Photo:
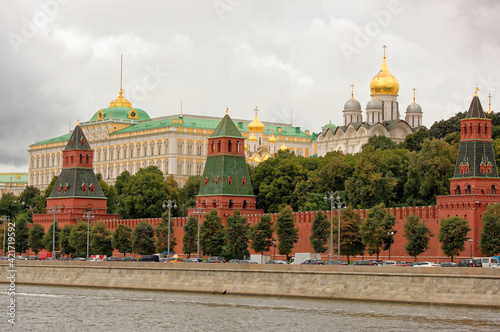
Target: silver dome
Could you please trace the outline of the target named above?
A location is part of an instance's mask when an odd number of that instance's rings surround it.
[[[380,100],[372,99],[367,103],[366,109],[382,109],[382,102]]]
[[[420,105],[416,103],[412,103],[407,107],[406,112],[409,113],[422,113],[422,109]]]
[[[361,111],[361,106],[359,102],[357,100],[353,99],[349,99],[345,104],[344,107],[344,111]]]

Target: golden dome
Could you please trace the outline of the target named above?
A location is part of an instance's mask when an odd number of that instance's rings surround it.
[[[244,144],[244,150],[247,151],[248,149],[248,145],[246,144]]]
[[[256,136],[252,133],[249,138],[249,141],[253,142],[257,142],[258,140]]]
[[[372,95],[384,95],[382,94],[391,95],[397,95],[399,91],[399,83],[397,79],[389,72],[386,62],[386,57],[384,56],[382,67],[378,74],[373,78],[370,84],[370,88]]]
[[[283,139],[283,143],[282,146],[280,146],[279,150],[283,151],[288,150],[288,148],[285,144],[285,139]]]
[[[120,89],[119,96],[118,98],[111,102],[109,108],[117,107],[121,107],[132,108],[132,106],[131,102],[124,98],[123,95],[123,91],[124,90]]]
[[[264,132],[265,127],[264,126],[259,120],[257,116],[257,114],[258,110],[256,106],[255,111],[255,117],[253,121],[248,124],[248,131],[251,132],[260,133]]]
[[[271,136],[268,140],[269,143],[277,143],[277,138],[273,135],[271,135]]]

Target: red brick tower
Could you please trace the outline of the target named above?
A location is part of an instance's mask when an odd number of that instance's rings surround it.
[[[498,175],[496,162],[492,144],[491,127],[491,120],[486,118],[477,94],[477,89],[465,119],[461,119],[461,139],[454,177],[450,179],[450,196],[437,196],[438,219],[459,216],[467,220],[472,230],[469,235],[472,240],[473,248],[472,253],[474,257],[480,255],[478,247],[482,222],[481,218],[488,204],[500,203],[500,179]]]

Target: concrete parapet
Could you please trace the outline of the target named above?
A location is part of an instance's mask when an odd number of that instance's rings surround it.
[[[114,288],[193,292],[266,296],[279,296],[333,299],[385,301],[395,302],[500,307],[500,293],[498,286],[500,279],[500,269],[474,268],[415,268],[393,267],[275,265],[201,264],[178,263],[72,262],[16,261],[16,284]],[[8,263],[0,262],[0,282],[7,282]]]

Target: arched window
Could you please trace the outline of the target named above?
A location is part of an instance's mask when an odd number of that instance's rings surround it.
[[[455,189],[456,191],[456,195],[461,195],[461,188],[458,184]]]
[[[150,144],[150,148],[151,154],[149,155],[154,156],[155,148],[155,144],[156,143],[152,142]]]
[[[143,152],[144,152],[143,156],[146,157],[147,155],[147,151],[148,147],[146,142],[144,143],[143,144]]]
[[[141,154],[141,144],[139,143],[138,142],[136,146],[136,150],[137,154],[136,157],[139,158]]]
[[[232,208],[233,208],[234,202],[232,199],[229,201],[229,206],[227,207]]]
[[[228,142],[228,152],[232,152],[232,142],[230,139]]]
[[[211,149],[212,151],[210,152],[214,153],[215,151],[215,143],[213,140],[211,143]]]
[[[240,151],[240,141],[237,141],[236,144],[236,152],[239,153]]]
[[[104,148],[103,151],[103,161],[107,161],[107,148]]]
[[[120,160],[121,156],[121,147],[119,146],[117,146],[116,151],[116,159],[119,160]]]
[[[114,147],[111,147],[109,151],[109,159],[110,161],[114,160]]]
[[[468,185],[466,187],[466,194],[470,195],[471,193],[471,187],[472,186]]]
[[[162,147],[162,143],[163,142],[159,141],[157,143],[157,154],[160,155],[161,155]]]
[[[493,185],[491,187],[491,194],[494,195],[496,194],[496,187],[497,186]]]
[[[221,152],[221,142],[222,141],[218,140],[217,145],[217,152]]]

